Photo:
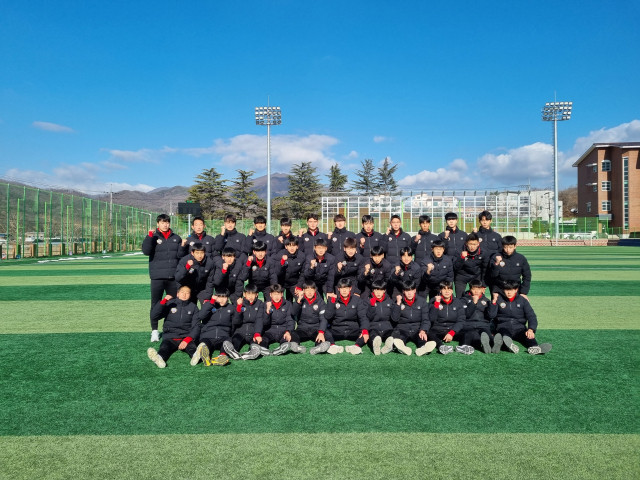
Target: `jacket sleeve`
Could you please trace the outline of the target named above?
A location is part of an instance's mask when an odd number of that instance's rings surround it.
[[[293,301],[292,304],[291,311],[292,315],[298,317],[300,313],[301,309],[301,304],[296,301]]]
[[[489,270],[489,257],[485,256],[480,267],[481,269],[481,274],[480,279],[482,283],[483,287],[484,287],[488,286],[486,284],[487,274]]]
[[[151,236],[147,235],[144,239],[142,243],[142,251],[144,255],[148,256],[152,254],[155,249],[155,247],[157,243],[157,239],[155,236]]]
[[[224,247],[224,236],[220,234],[216,236],[214,240],[212,249],[218,252],[222,251]]]
[[[319,300],[319,331],[326,331],[328,322],[327,321],[325,316],[326,310],[326,305],[323,300]]]
[[[311,280],[315,278],[315,268],[317,268],[317,265],[313,270],[311,267],[310,260],[306,258],[303,270],[303,275],[304,279],[306,279]]]
[[[465,320],[466,319],[465,312],[466,309],[462,308],[458,308],[456,322],[452,328],[452,329],[456,334],[460,332],[464,326]]]
[[[334,284],[335,276],[337,270],[336,261],[334,258],[332,261],[332,265],[328,268],[329,272],[328,273],[326,284],[325,284],[327,292],[333,292],[334,288]]]
[[[430,302],[429,307],[429,317],[431,324],[432,324],[436,323],[438,315],[439,309],[435,306],[434,302]]]
[[[520,289],[520,293],[527,295],[530,289],[532,275],[531,271],[530,266],[526,258],[523,255],[522,274],[522,284]]]
[[[500,272],[500,266],[495,264],[496,261],[495,258],[498,253],[494,253],[491,257],[489,261],[489,265],[488,266],[490,274],[491,277],[496,278],[499,276]]]
[[[155,304],[151,310],[150,315],[152,321],[159,320],[166,316],[169,309],[168,302],[164,305],[161,300]]]
[[[388,251],[388,236],[385,234],[381,232],[381,237],[379,241],[379,244],[383,249],[386,254]]]
[[[399,321],[401,312],[401,306],[394,302],[393,307],[391,314],[391,319],[392,321],[397,323]]]
[[[421,319],[420,330],[422,330],[426,332],[428,332],[431,326],[430,311],[431,307],[430,306],[426,301],[421,310]]]
[[[533,309],[530,304],[527,300],[523,298],[524,304],[524,309],[525,317],[527,321],[527,326],[535,332],[536,332],[538,324],[537,317]]]
[[[325,315],[325,319],[329,322],[331,321],[335,318],[336,308],[336,299],[331,297],[327,298],[327,302],[324,317]]]
[[[357,312],[360,328],[362,330],[369,330],[370,324],[368,313],[368,308],[371,304],[361,297],[358,306]]]
[[[497,317],[498,309],[498,302],[500,299],[499,297],[495,304],[490,300],[489,299],[489,304],[487,309],[486,310],[487,313],[490,319],[494,319]]]
[[[368,318],[369,322],[373,321],[375,319],[376,311],[376,306],[374,305],[372,306],[368,300],[365,303],[367,307],[366,313]]]
[[[253,236],[246,236],[243,242],[242,246],[242,250],[245,254],[250,255],[252,254],[253,244]]]
[[[270,285],[273,285],[278,284],[278,277],[282,272],[282,268],[279,261],[272,260],[271,266],[269,270],[270,278]]]
[[[264,329],[264,325],[266,322],[266,320],[265,303],[263,302],[260,306],[259,304],[258,312],[255,323],[255,333],[262,333]]]
[[[466,318],[467,319],[471,318],[473,314],[474,314],[477,307],[473,300],[469,298],[464,298],[466,299],[462,299],[463,304],[467,307],[463,310],[465,310]]]
[[[456,272],[457,272],[464,266],[465,260],[461,255],[456,254],[456,256],[451,258],[453,258],[453,267]]]
[[[365,274],[365,265],[368,263],[364,260],[360,265],[358,269],[357,280],[357,282],[361,283],[365,282],[367,277]]]
[[[445,279],[447,281],[453,282],[454,280],[454,273],[453,262],[451,262],[451,268],[448,269],[450,270],[446,272]]]
[[[247,266],[247,264],[248,260],[243,263],[241,268],[238,274],[237,279],[239,281],[245,282],[249,277],[249,275],[251,270],[251,266]]]
[[[180,260],[176,269],[175,278],[175,282],[181,283],[188,276],[195,274],[197,274],[194,267],[190,267],[195,271],[192,274],[188,268],[187,270],[186,265],[187,261]]]

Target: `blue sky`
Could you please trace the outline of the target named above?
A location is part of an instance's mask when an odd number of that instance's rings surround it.
[[[0,1],[0,175],[94,191],[113,189],[190,185],[199,171],[214,166],[230,178],[237,167],[266,173],[266,128],[254,125],[253,107],[265,105],[268,97],[283,110],[283,124],[272,130],[273,171],[287,173],[292,163],[311,160],[323,175],[336,161],[350,175],[365,157],[379,163],[387,156],[400,165],[397,178],[406,189],[505,187],[530,182],[539,186],[551,185],[551,126],[540,119],[541,106],[555,98],[574,102],[574,116],[559,126],[562,186],[576,184],[576,172],[569,165],[595,141],[640,141],[639,32],[625,21],[640,16],[639,2],[457,2],[446,5],[429,2],[323,1],[167,2]]]

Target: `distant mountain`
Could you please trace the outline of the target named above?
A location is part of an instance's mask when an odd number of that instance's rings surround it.
[[[271,176],[271,189],[272,197],[286,196],[288,193],[288,175],[281,173],[273,173]],[[267,175],[262,176],[254,179],[254,186],[253,190],[255,190],[261,198],[266,200],[267,196]]]

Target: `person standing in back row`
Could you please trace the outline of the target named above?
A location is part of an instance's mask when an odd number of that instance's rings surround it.
[[[467,240],[467,233],[458,228],[458,215],[454,212],[448,212],[445,216],[447,226],[443,232],[439,235],[440,239],[444,241],[445,245],[445,254],[451,257],[456,257],[460,256],[465,247],[465,244]]]
[[[411,247],[412,239],[410,235],[403,231],[401,219],[399,215],[392,215],[390,221],[390,226],[387,230],[387,241],[386,260],[393,266],[397,265],[400,263],[402,247]]]

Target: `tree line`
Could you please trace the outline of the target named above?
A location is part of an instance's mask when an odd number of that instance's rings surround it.
[[[325,192],[356,193],[364,196],[383,194],[394,195],[400,193],[394,177],[399,165],[392,165],[390,159],[386,157],[381,167],[376,167],[371,159],[361,160],[361,168],[355,171],[356,179],[350,183],[347,174],[343,174],[338,164],[333,165],[326,176],[328,180],[326,185],[322,184],[316,168],[310,161],[292,165],[288,177],[288,194],[284,196],[272,197],[272,218],[288,217],[293,218],[306,218],[307,213],[319,213],[321,206],[321,197]],[[229,180],[224,178],[215,168],[205,169],[196,176],[194,185],[188,189],[187,201],[200,203],[203,215],[210,218],[221,218],[227,213],[231,212],[242,218],[250,218],[256,215],[265,214],[267,209],[266,202],[260,198],[254,188],[254,171],[236,169],[237,176]]]

